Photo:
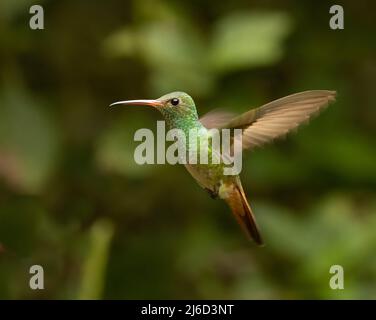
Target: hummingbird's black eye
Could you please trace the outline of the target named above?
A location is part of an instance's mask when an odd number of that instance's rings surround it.
[[[179,103],[180,102],[178,98],[172,98],[174,99],[170,99],[172,100],[170,101],[173,106],[177,106]]]

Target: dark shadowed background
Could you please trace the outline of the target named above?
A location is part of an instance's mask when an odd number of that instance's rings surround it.
[[[29,25],[31,0],[1,0],[0,8],[0,298],[64,298],[169,298],[308,299],[376,298],[376,89],[376,43],[375,2],[360,1],[327,3],[315,1],[163,1],[159,0],[121,1],[39,1],[45,12],[45,30],[30,30]],[[260,249],[246,240],[224,202],[212,200],[193,180],[182,166],[160,165],[138,166],[133,159],[135,130],[143,127],[155,130],[160,114],[148,108],[107,108],[111,102],[125,99],[156,98],[170,91],[183,90],[194,96],[200,115],[219,106],[238,113],[288,94],[311,89],[338,90],[338,100],[309,124],[285,139],[245,154],[242,176],[243,183],[264,235],[266,246]],[[336,3],[345,6],[345,30],[329,29],[329,6]],[[34,291],[29,288],[29,267],[36,264],[44,266],[45,290]],[[345,273],[345,290],[330,290],[331,265],[342,265]]]

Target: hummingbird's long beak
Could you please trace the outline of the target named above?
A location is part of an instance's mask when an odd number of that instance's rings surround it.
[[[149,106],[155,107],[159,106],[163,106],[163,105],[162,101],[156,100],[125,100],[127,101],[122,101],[116,102],[111,104],[110,107],[117,105],[132,105]]]

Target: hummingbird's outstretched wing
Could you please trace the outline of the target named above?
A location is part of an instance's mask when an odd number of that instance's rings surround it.
[[[222,128],[228,123],[235,117],[236,117],[236,114],[231,112],[225,111],[221,109],[214,109],[203,115],[199,120],[203,126],[207,128],[207,129],[218,128]]]
[[[312,90],[290,95],[266,104],[258,108],[253,109],[238,116],[216,127],[219,128],[238,128],[243,129],[242,140],[243,149],[251,148],[262,145],[286,134],[290,131],[296,128],[301,124],[306,122],[314,115],[327,106],[330,102],[335,100],[336,92],[325,90]],[[203,116],[206,117],[206,122],[210,122],[207,116]]]
[[[271,102],[260,107],[249,111],[233,119],[224,126],[228,128],[239,128],[243,129],[242,141],[243,145],[243,149],[252,148],[256,146],[260,146],[277,138],[285,135],[293,129],[297,128],[300,124],[308,122],[311,116],[315,115],[329,104],[329,102],[334,101],[336,93],[335,91],[317,90],[313,90],[294,94]]]

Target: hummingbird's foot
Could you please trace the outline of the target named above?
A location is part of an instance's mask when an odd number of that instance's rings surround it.
[[[208,188],[205,188],[205,189],[209,194],[212,199],[217,199],[218,197],[218,192],[215,191]]]

